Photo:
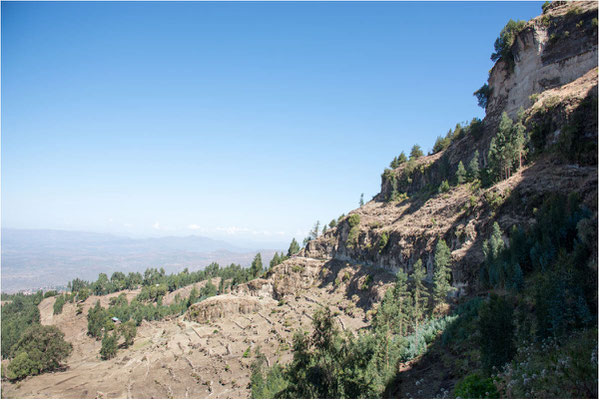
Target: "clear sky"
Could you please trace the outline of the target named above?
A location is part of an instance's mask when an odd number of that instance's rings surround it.
[[[294,236],[301,240],[317,219],[326,222],[357,207],[361,192],[367,201],[379,191],[380,175],[394,156],[418,143],[428,152],[437,137],[459,122],[484,115],[471,94],[487,80],[494,40],[509,19],[529,19],[541,13],[541,2],[463,3],[333,3],[235,3],[1,2],[2,226],[14,228],[46,228],[94,231],[139,236],[198,234],[242,242],[247,240],[286,243]]]

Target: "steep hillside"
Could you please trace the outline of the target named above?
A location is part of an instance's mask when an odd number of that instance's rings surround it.
[[[456,129],[445,147],[434,154],[414,158],[382,173],[381,191],[374,199],[340,219],[337,225],[310,241],[300,252],[268,270],[262,277],[234,286],[232,290],[192,304],[182,316],[140,324],[134,345],[107,362],[99,359],[100,342],[86,336],[86,313],[98,299],[106,306],[118,293],[86,299],[79,315],[74,304],[67,303],[60,315],[52,315],[53,297],[39,304],[42,324],[56,324],[75,347],[65,370],[3,384],[4,397],[118,397],[235,398],[251,396],[252,364],[262,358],[272,374],[264,376],[269,383],[282,382],[281,371],[306,370],[290,383],[322,385],[321,376],[331,379],[337,360],[349,360],[340,379],[348,379],[348,391],[302,392],[268,390],[260,393],[309,397],[324,393],[333,397],[446,397],[464,377],[487,368],[478,348],[482,335],[477,327],[495,296],[500,296],[499,304],[510,312],[505,325],[492,325],[490,337],[515,335],[522,344],[532,332],[553,331],[543,310],[554,311],[546,302],[553,288],[552,274],[523,265],[515,285],[488,283],[481,279],[486,264],[499,260],[487,241],[492,237],[499,249],[507,248],[529,228],[561,230],[561,226],[538,226],[547,215],[568,220],[560,263],[580,255],[590,283],[597,276],[597,2],[569,4],[558,2],[547,7],[542,15],[518,27],[513,42],[490,73],[485,99],[487,118]],[[451,296],[431,294],[416,322],[393,319],[423,299],[406,293],[421,284],[424,292],[431,287],[443,252],[440,242],[448,244]],[[525,133],[526,147],[512,152],[510,162],[498,169],[493,153],[508,122],[511,130]],[[596,392],[581,383],[570,392],[547,393],[511,392],[511,387],[501,388],[507,397],[563,397],[565,393],[591,398]],[[296,354],[307,355],[310,342],[321,345],[315,352],[319,364],[313,365],[304,359],[293,359],[292,348],[294,331],[312,331],[316,323],[315,335],[296,338]],[[596,324],[596,308],[571,336],[582,342]],[[568,198],[568,212],[577,213],[575,221],[546,204],[552,198]],[[192,285],[169,292],[159,301],[169,304],[192,293]],[[556,303],[570,303],[591,297],[596,302],[596,294],[576,294]],[[330,308],[330,319],[315,317],[316,310]],[[425,265],[425,278],[417,280],[419,260]],[[574,244],[594,245],[585,255]],[[388,373],[382,383],[363,380]],[[401,356],[392,359],[389,348],[401,348]],[[329,335],[332,324],[347,335]],[[365,362],[375,354],[384,361],[379,364]],[[468,178],[460,172],[460,164],[468,166]],[[129,301],[140,291],[126,291]],[[493,386],[488,368],[485,384]],[[543,342],[543,352],[555,342]],[[541,260],[542,269],[554,264]],[[512,315],[519,328],[514,334]],[[208,283],[198,282],[196,290]],[[364,333],[354,340],[351,334]],[[580,342],[568,342],[573,348]]]

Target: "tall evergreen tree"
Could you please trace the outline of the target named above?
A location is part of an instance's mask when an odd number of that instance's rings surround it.
[[[364,193],[362,193],[360,197],[359,205],[360,207],[364,206]]]
[[[502,232],[497,222],[494,222],[491,235],[489,239],[483,242],[483,253],[485,257],[485,261],[483,275],[481,277],[483,284],[487,284],[493,287],[503,284],[505,280],[504,267],[504,263],[500,256],[502,251],[505,247],[505,244],[502,238]]]
[[[263,266],[262,262],[261,255],[260,253],[257,253],[251,264],[250,269],[250,273],[252,278],[254,278],[258,277],[262,274]]]
[[[300,247],[298,243],[295,238],[293,238],[288,249],[287,256],[290,257],[300,251]]]
[[[404,152],[402,151],[398,157],[397,159],[398,163],[398,166],[406,162],[407,160],[407,158]]]
[[[447,267],[451,262],[451,252],[444,240],[439,239],[436,246],[434,258],[435,269],[433,277],[433,283],[434,287],[433,292],[434,299],[436,304],[443,302],[452,288],[450,284],[451,274],[451,270]]]
[[[426,277],[426,272],[423,266],[422,260],[418,259],[414,265],[414,269],[412,274],[411,289],[413,299],[414,315],[416,322],[422,321],[426,312],[428,301],[428,296],[429,296],[427,287],[423,283]]]
[[[458,185],[459,184],[463,184],[465,181],[466,183],[467,174],[466,170],[462,162],[463,161],[460,161],[456,172],[456,177]]]
[[[270,262],[270,266],[271,268],[281,263],[281,260],[282,256],[279,256],[278,252],[275,252],[274,256],[273,257]]]
[[[410,153],[410,160],[419,158],[420,157],[424,155],[422,150],[420,146],[416,144],[416,145],[413,146]]]
[[[117,351],[117,340],[116,333],[109,334],[105,333],[103,338],[101,347],[100,354],[103,360],[107,360],[112,358],[116,355]]]
[[[470,179],[470,180],[475,181],[473,180],[479,179],[479,173],[480,169],[479,164],[479,154],[478,150],[476,150],[471,161],[470,162],[468,166],[468,175]]]

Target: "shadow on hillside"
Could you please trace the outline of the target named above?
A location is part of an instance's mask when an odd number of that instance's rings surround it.
[[[361,308],[365,313],[372,308],[373,303],[380,301],[375,288],[395,281],[395,276],[387,271],[381,269],[353,263],[349,263],[342,261],[333,259],[325,263],[323,270],[326,268],[326,273],[322,276],[322,281],[319,287],[325,289],[330,285],[328,289],[329,295],[338,290],[341,285],[345,285],[344,294],[347,299],[351,299],[355,296],[358,296],[358,300],[354,303],[356,307]],[[354,267],[358,270],[352,274],[339,273],[349,265]]]
[[[597,166],[584,166],[568,165],[553,155],[548,155],[538,160],[529,168],[521,172],[521,181],[511,189],[508,196],[495,209],[483,200],[477,211],[481,214],[477,217],[483,221],[478,227],[478,234],[475,241],[464,255],[460,267],[464,270],[462,274],[471,284],[470,292],[484,294],[477,285],[482,252],[482,243],[489,238],[493,223],[498,222],[502,231],[508,233],[513,225],[525,227],[532,222],[531,218],[535,209],[539,208],[547,197],[554,194],[569,195],[575,191],[579,194],[583,202],[593,210],[597,211]],[[387,398],[433,398],[442,394],[442,390],[448,390],[451,397],[454,386],[467,373],[473,372],[477,367],[466,354],[469,350],[476,349],[476,343],[465,343],[461,353],[453,354],[449,347],[443,344],[440,336],[429,345],[426,352],[411,362],[409,366],[399,366],[397,373],[387,386],[383,396]],[[465,216],[457,220],[447,235],[453,234],[457,226],[464,221]],[[460,317],[452,323],[460,325]]]

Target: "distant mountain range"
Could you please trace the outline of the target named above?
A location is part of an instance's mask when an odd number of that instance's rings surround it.
[[[116,271],[129,272],[138,271],[142,272],[148,267],[163,267],[168,273],[179,271],[187,267],[191,270],[201,269],[212,262],[217,262],[222,265],[233,263],[248,266],[257,252],[261,252],[264,263],[268,262],[277,249],[250,249],[233,245],[227,242],[200,236],[178,237],[174,236],[155,238],[137,239],[106,234],[76,231],[13,229],[3,228],[2,233],[1,272],[1,288],[3,292],[10,292],[66,285],[68,281],[78,277],[87,280],[95,280],[100,272],[110,274]]]

